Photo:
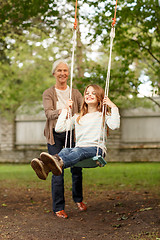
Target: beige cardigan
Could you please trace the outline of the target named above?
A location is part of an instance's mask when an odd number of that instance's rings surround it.
[[[43,96],[43,104],[46,117],[46,119],[47,117],[44,131],[44,135],[46,138],[48,144],[54,145],[53,128],[55,128],[55,127],[59,114],[58,115],[59,110],[56,109],[56,103],[58,99],[57,96],[55,88],[55,86],[52,86],[44,91]],[[82,101],[82,96],[80,92],[76,89],[72,89],[72,101],[73,99],[72,114],[74,114],[80,112],[81,105]]]

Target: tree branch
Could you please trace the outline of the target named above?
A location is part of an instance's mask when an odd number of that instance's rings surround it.
[[[159,103],[151,97],[150,97],[143,95],[146,99],[147,98],[153,102],[160,108],[160,103]]]
[[[160,108],[160,103],[158,102],[154,99],[152,97],[146,96],[143,94],[141,94],[142,96],[152,101],[153,102]],[[135,91],[125,91],[118,89],[117,89],[113,91],[109,91],[112,92],[120,92],[118,93],[122,92],[125,93],[123,92],[130,94],[137,94],[137,92]],[[140,93],[139,92],[139,94],[140,94]]]
[[[148,52],[160,65],[160,60],[157,59],[159,58],[156,58],[150,50],[151,49],[147,48],[141,44],[138,40],[130,39],[133,41],[137,43],[140,48],[141,46],[144,50],[148,51]]]

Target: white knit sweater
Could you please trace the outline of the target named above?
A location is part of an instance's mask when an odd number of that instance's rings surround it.
[[[77,147],[91,147],[96,146],[102,148],[105,152],[105,143],[103,143],[102,138],[103,140],[102,134],[103,134],[101,129],[102,121],[102,113],[97,111],[98,112],[88,113],[81,118],[78,125],[76,120],[78,116],[76,113],[72,118],[67,120],[66,118],[67,114],[67,110],[65,109],[64,108],[59,116],[55,129],[56,132],[63,132],[67,130],[70,130],[75,128],[76,146]],[[111,110],[111,115],[107,115],[105,121],[109,128],[113,130],[119,128],[120,122],[120,117],[119,112],[117,107],[113,107]]]

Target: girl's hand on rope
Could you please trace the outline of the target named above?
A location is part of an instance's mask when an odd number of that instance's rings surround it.
[[[111,108],[116,107],[116,106],[106,95],[103,100],[103,105],[106,105],[110,107]]]

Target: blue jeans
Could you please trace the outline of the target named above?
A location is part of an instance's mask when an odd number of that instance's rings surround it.
[[[72,148],[65,148],[60,151],[58,155],[62,158],[64,164],[63,168],[66,168],[74,166],[76,163],[82,160],[96,156],[97,152],[97,147],[76,147]],[[102,155],[102,149],[99,148],[99,150],[98,155]]]
[[[52,191],[53,211],[54,212],[61,211],[59,210],[64,210],[65,206],[64,187],[64,172],[63,170],[62,175],[58,176],[52,175],[52,186],[51,184]],[[77,167],[73,167],[72,169],[71,167],[72,179],[72,195],[74,202],[81,202],[83,199],[82,180],[82,168]],[[48,144],[48,150],[49,154],[53,155],[58,153],[61,151],[65,144],[65,139],[66,133],[56,133],[53,129],[53,133],[55,144],[53,145]],[[74,141],[71,142],[74,144]],[[69,139],[68,142],[69,144]]]

